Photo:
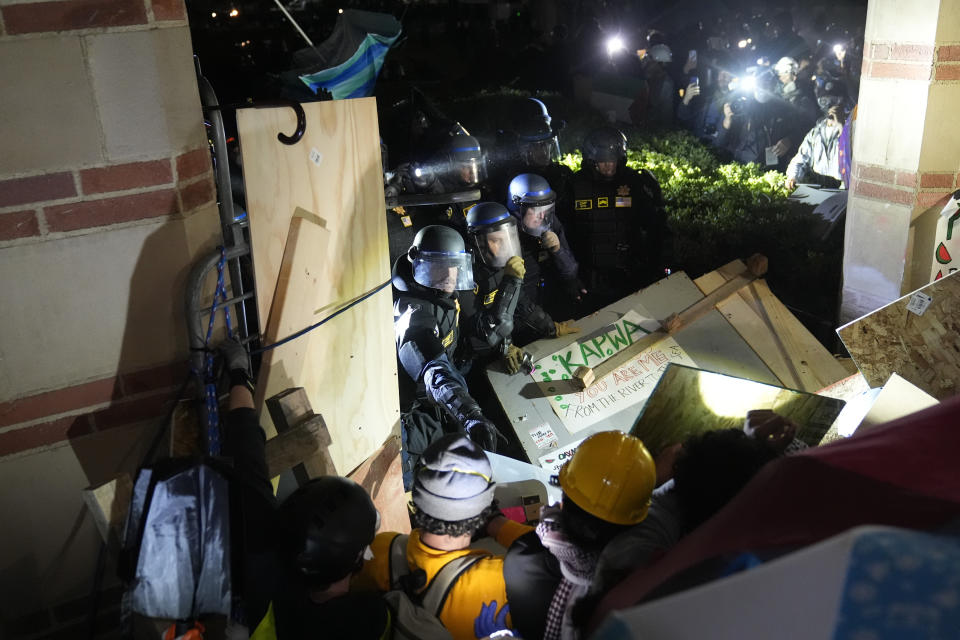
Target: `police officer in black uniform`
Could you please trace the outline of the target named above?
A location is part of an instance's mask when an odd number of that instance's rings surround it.
[[[580,275],[589,293],[584,299],[583,316],[650,284],[663,275],[668,238],[666,218],[660,186],[653,174],[646,170],[638,172],[626,167],[626,138],[622,132],[610,125],[592,131],[584,141],[582,169],[573,176],[573,208],[567,210],[564,222],[574,254],[580,264]]]
[[[562,317],[569,317],[573,312],[573,302],[578,300],[587,292],[578,278],[578,266],[567,241],[563,226],[555,216],[557,196],[546,179],[536,174],[524,173],[515,177],[509,184],[509,197],[505,205],[517,221],[520,229],[521,256],[526,268],[522,292],[515,317],[514,342],[521,346],[539,338],[560,336],[579,331],[571,321],[554,322],[549,311],[565,313]],[[550,311],[544,309],[549,304]]]
[[[394,265],[392,279],[394,290],[394,326],[398,357],[402,372],[400,376],[401,423],[403,435],[403,466],[405,486],[410,486],[415,465],[423,451],[431,442],[447,432],[462,431],[487,450],[495,451],[498,438],[503,438],[491,421],[484,416],[474,398],[469,394],[463,374],[470,363],[460,358],[457,349],[460,338],[460,304],[458,292],[474,290],[471,254],[466,251],[463,239],[455,229],[440,225],[429,225],[418,231],[406,256],[399,257]]]
[[[465,214],[467,209],[480,200],[475,198],[467,200],[459,197],[470,191],[483,188],[483,182],[486,177],[486,159],[478,140],[461,128],[457,134],[449,137],[444,149],[432,162],[412,163],[399,166],[384,190],[387,197],[403,194],[435,195],[438,202],[450,201],[449,203],[418,206],[396,206],[387,211],[387,220],[391,261],[405,254],[417,232],[429,224],[446,224],[465,231]]]
[[[474,270],[475,284],[473,291],[464,296],[464,314],[470,327],[470,344],[476,357],[485,362],[501,357],[509,372],[514,374],[519,370],[522,354],[512,342],[515,315],[520,299],[525,270],[521,252],[517,223],[504,206],[493,202],[481,202],[470,209],[466,216],[467,232],[470,248],[476,257]]]

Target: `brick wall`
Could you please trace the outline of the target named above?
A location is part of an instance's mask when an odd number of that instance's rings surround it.
[[[124,471],[132,473],[186,373],[186,334],[183,316],[183,282],[192,263],[220,241],[214,182],[193,69],[191,45],[183,0],[66,0],[47,2],[7,0],[0,7],[0,141],[0,327],[0,481],[7,489],[0,496],[0,575],[0,637],[33,637],[50,633],[74,636],[81,631],[100,538],[83,505],[80,491]],[[113,568],[107,568],[108,605],[102,610],[105,630],[115,614]]]

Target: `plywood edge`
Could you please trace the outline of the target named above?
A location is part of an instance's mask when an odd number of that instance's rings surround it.
[[[809,392],[814,392],[849,375],[843,367],[778,299],[763,280],[758,280],[735,296],[720,304],[718,308],[727,320],[785,386]],[[700,289],[708,291],[742,271],[743,261],[735,260],[694,281]]]
[[[744,290],[717,305],[718,309],[728,322],[785,387],[810,391],[810,384],[806,384],[795,367],[792,367],[785,348],[769,326],[748,300],[755,299]],[[722,285],[727,279],[726,275],[739,273],[744,267],[743,261],[736,260],[715,271],[703,275],[693,281],[702,292],[706,293]]]

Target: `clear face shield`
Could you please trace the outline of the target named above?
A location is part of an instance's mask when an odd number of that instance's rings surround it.
[[[441,291],[450,294],[457,290],[472,290],[474,285],[471,254],[467,252],[443,252],[419,251],[412,260],[412,271],[414,280],[423,286]]]
[[[511,257],[521,255],[519,236],[515,220],[511,218],[498,225],[471,230],[470,236],[480,258],[486,266],[497,269],[503,268]]]
[[[524,204],[520,204],[520,212],[521,226],[524,232],[535,237],[541,237],[543,233],[549,230],[552,224],[556,204],[553,200],[549,202]]]
[[[557,137],[553,137],[543,140],[521,142],[519,151],[522,159],[527,166],[544,167],[554,164],[559,163],[560,157],[559,147]]]
[[[452,176],[454,179],[458,180],[464,185],[470,186],[478,184],[486,178],[486,171],[485,158],[481,156],[479,157],[460,160],[454,159],[451,164]]]

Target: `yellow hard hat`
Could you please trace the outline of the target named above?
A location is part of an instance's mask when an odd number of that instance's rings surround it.
[[[656,484],[656,470],[654,460],[640,439],[618,431],[607,431],[594,434],[581,443],[571,460],[562,467],[559,473],[560,485],[566,495],[580,508],[594,516],[611,523],[625,525],[637,524],[646,517],[652,492]]]

